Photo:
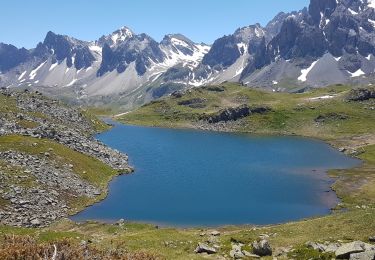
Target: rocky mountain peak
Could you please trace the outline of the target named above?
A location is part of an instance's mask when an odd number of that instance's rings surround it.
[[[319,24],[322,17],[330,17],[330,16],[335,10],[337,6],[337,1],[335,0],[311,0],[310,3],[308,11],[312,19],[315,24]]]
[[[127,27],[125,26],[124,26],[119,29],[108,35],[104,36],[103,36],[97,41],[97,45],[101,46],[102,47],[106,44],[107,44],[111,47],[115,47],[119,45],[125,41],[131,38],[135,35],[133,31]]]
[[[26,61],[29,57],[29,51],[23,48],[19,49],[16,47],[12,45],[8,44],[0,43],[0,72],[9,70],[10,69],[22,62]]]
[[[164,44],[182,45],[186,45],[186,44],[190,45],[194,45],[194,42],[190,40],[190,39],[185,36],[181,34],[167,34],[169,35],[165,35],[161,43]]]
[[[53,60],[56,60],[60,62],[66,59],[67,66],[70,67],[74,66],[77,69],[85,68],[90,67],[95,59],[89,48],[90,43],[81,41],[65,35],[59,35],[49,31],[46,36],[42,45],[38,46],[40,50],[43,47],[47,48],[53,56]]]
[[[266,34],[266,32],[264,28],[258,23],[257,24],[244,27],[237,29],[234,34],[240,41],[247,42],[251,40],[253,38],[261,38],[265,36]]]
[[[185,36],[181,34],[170,34],[165,36],[161,42],[161,46],[164,50],[168,50],[168,49],[176,53],[182,53],[182,54],[191,56],[197,51],[199,51],[198,44],[195,43]]]

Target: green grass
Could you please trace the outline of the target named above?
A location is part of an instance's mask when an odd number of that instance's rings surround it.
[[[92,245],[104,250],[118,249],[133,252],[143,250],[160,255],[166,259],[205,259],[201,256],[194,254],[194,250],[199,242],[205,242],[209,236],[200,236],[203,230],[196,228],[187,229],[165,228],[156,228],[152,225],[128,222],[121,226],[95,222],[87,222],[83,224],[77,224],[64,219],[48,228],[40,229],[22,229],[0,226],[0,234],[31,235],[39,240],[49,242],[68,238],[77,244],[82,240],[92,240]],[[332,256],[307,249],[304,245],[309,241],[314,241],[324,243],[325,241],[332,242],[339,240],[346,242],[357,240],[367,241],[375,229],[375,209],[359,209],[343,213],[283,224],[260,227],[248,226],[230,226],[218,228],[221,233],[218,243],[221,247],[218,251],[218,255],[229,255],[232,240],[246,244],[245,249],[252,249],[249,245],[262,234],[270,235],[269,240],[274,250],[281,247],[293,246],[296,250],[289,254],[293,259],[332,259],[325,257]]]
[[[98,132],[102,132],[107,130],[110,129],[110,126],[105,123],[96,116],[97,115],[103,116],[103,114],[95,114],[92,112],[98,112],[95,110],[89,109],[87,110],[82,110],[83,115],[90,121],[94,129]]]
[[[136,124],[152,126],[173,127],[188,127],[197,122],[201,115],[215,113],[224,108],[238,106],[242,104],[247,104],[251,106],[267,106],[272,108],[272,112],[262,115],[254,115],[246,118],[244,126],[237,129],[237,131],[265,134],[294,134],[329,139],[356,134],[371,133],[375,132],[375,126],[373,122],[375,116],[372,110],[366,108],[366,104],[344,101],[344,97],[348,93],[349,87],[339,86],[315,90],[309,93],[300,94],[278,93],[271,93],[240,86],[236,84],[224,84],[225,91],[219,92],[210,91],[205,88],[196,88],[179,98],[169,97],[147,104],[135,111],[120,117],[119,121],[130,124]],[[189,100],[195,98],[207,98],[205,108],[193,108],[177,104],[181,101]],[[328,120],[318,125],[314,120],[321,115],[327,115],[331,113],[345,114],[348,120]],[[333,94],[338,96],[328,100],[311,100],[311,98]],[[358,127],[359,123],[363,127]]]

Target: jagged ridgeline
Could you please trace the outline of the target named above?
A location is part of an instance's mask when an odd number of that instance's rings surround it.
[[[45,226],[59,219],[66,217],[103,198],[106,194],[108,181],[118,174],[130,172],[126,155],[108,147],[94,139],[93,135],[107,126],[85,111],[67,106],[58,101],[47,98],[36,92],[23,91],[19,92],[0,89],[0,223],[14,226],[35,227]]]
[[[237,29],[233,34],[219,38],[211,45],[193,42],[181,34],[166,35],[159,43],[146,34],[136,34],[126,27],[120,29],[95,41],[88,42],[48,32],[44,40],[31,50],[19,49],[11,45],[0,44],[0,85],[6,87],[33,87],[52,95],[63,97],[71,101],[100,105],[112,103],[122,105],[122,109],[130,109],[178,90],[207,84],[220,83],[226,81],[241,82],[246,85],[281,91],[295,91],[311,87],[321,87],[336,83],[357,84],[365,84],[374,82],[375,54],[375,3],[371,0],[311,0],[309,6],[299,11],[288,13],[280,13],[265,26],[257,24]]]

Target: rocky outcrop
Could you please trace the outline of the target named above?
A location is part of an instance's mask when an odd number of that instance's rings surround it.
[[[314,121],[317,123],[322,123],[329,120],[347,120],[349,118],[348,115],[344,114],[336,113],[326,113],[328,114],[323,114],[316,117]]]
[[[206,105],[207,99],[203,98],[192,98],[194,99],[183,100],[177,103],[178,105],[187,106],[191,108],[202,108],[206,107]]]
[[[344,243],[344,244],[336,242],[331,243],[327,242],[323,243],[311,242],[306,243],[306,246],[313,249],[323,253],[334,253],[337,259],[363,260],[375,260],[375,246],[361,241],[354,241],[349,243]]]
[[[199,254],[201,253],[214,254],[218,251],[215,248],[211,247],[204,243],[199,243],[196,249],[195,248],[195,253]]]
[[[363,101],[375,98],[375,87],[371,87],[367,88],[364,88],[352,89],[348,95],[347,98],[347,100],[352,101]]]
[[[370,250],[372,251],[366,251],[364,252],[351,254],[349,259],[352,260],[374,260],[375,258],[375,250]]]
[[[373,246],[369,244],[367,244],[361,241],[355,241],[353,242],[344,244],[339,247],[335,252],[336,257],[339,259],[349,259],[353,254],[367,252],[371,251],[375,251],[375,246]]]
[[[309,242],[305,245],[309,248],[311,248],[320,252],[329,253],[333,253],[342,245],[339,243],[325,243],[325,244],[314,242]]]
[[[242,106],[232,108],[228,108],[220,111],[212,115],[204,115],[202,119],[207,121],[208,123],[212,124],[221,122],[234,121],[248,116],[254,113],[257,114],[262,114],[270,111],[270,108],[266,107],[250,107],[247,105],[240,105]]]
[[[264,239],[263,239],[259,241],[254,241],[252,245],[253,249],[253,253],[260,256],[271,256],[272,254],[272,249],[268,241]]]

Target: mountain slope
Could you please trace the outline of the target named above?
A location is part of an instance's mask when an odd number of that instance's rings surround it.
[[[161,42],[156,41],[146,34],[136,34],[126,27],[120,29],[95,41],[87,42],[49,32],[44,41],[32,50],[21,49],[5,44],[0,44],[0,87],[33,87],[54,96],[66,98],[71,101],[93,105],[121,104],[123,110],[127,110],[177,90],[208,84],[220,83],[225,81],[240,82],[246,85],[265,88],[275,91],[298,91],[308,88],[340,83],[366,84],[375,81],[375,5],[372,0],[311,0],[309,7],[296,12],[280,13],[264,27],[258,24],[252,25],[237,29],[233,34],[224,36],[218,39],[210,46],[193,42],[181,34],[167,34]]]
[[[276,82],[288,80],[288,84],[296,86],[308,86],[317,87],[329,84],[350,82],[354,79],[360,83],[371,82],[375,68],[373,56],[375,43],[374,24],[374,9],[370,2],[361,0],[353,1],[319,0],[312,0],[307,12],[303,10],[298,17],[291,15],[284,20],[279,33],[269,43],[265,48],[264,55],[257,58],[245,69],[246,73],[242,75],[242,80],[248,84],[266,85],[270,86],[271,82]],[[261,64],[261,66],[257,66],[252,63]],[[360,79],[356,77],[366,75]],[[264,75],[268,72],[268,76]]]
[[[93,42],[86,42],[69,37],[48,32],[44,41],[33,50],[19,49],[13,46],[2,44],[0,50],[1,66],[0,85],[4,87],[33,87],[57,97],[65,97],[69,100],[80,100],[84,102],[103,102],[103,96],[108,96],[107,99],[112,101],[117,98],[123,98],[128,96],[136,101],[128,100],[122,103],[132,103],[137,101],[141,104],[154,98],[154,93],[146,94],[146,89],[150,86],[160,86],[158,78],[174,66],[187,66],[191,68],[196,68],[209,49],[209,45],[197,44],[180,34],[168,35],[159,43],[146,34],[135,34],[126,26],[109,35],[103,36],[98,40]]]
[[[93,135],[100,129],[106,129],[104,124],[86,112],[66,105],[58,101],[47,98],[36,92],[20,92],[0,89],[0,96],[1,107],[0,112],[0,225],[31,227],[45,226],[77,212],[87,206],[104,198],[107,191],[107,185],[110,180],[121,172],[130,172],[126,155],[110,148],[95,139]]]

